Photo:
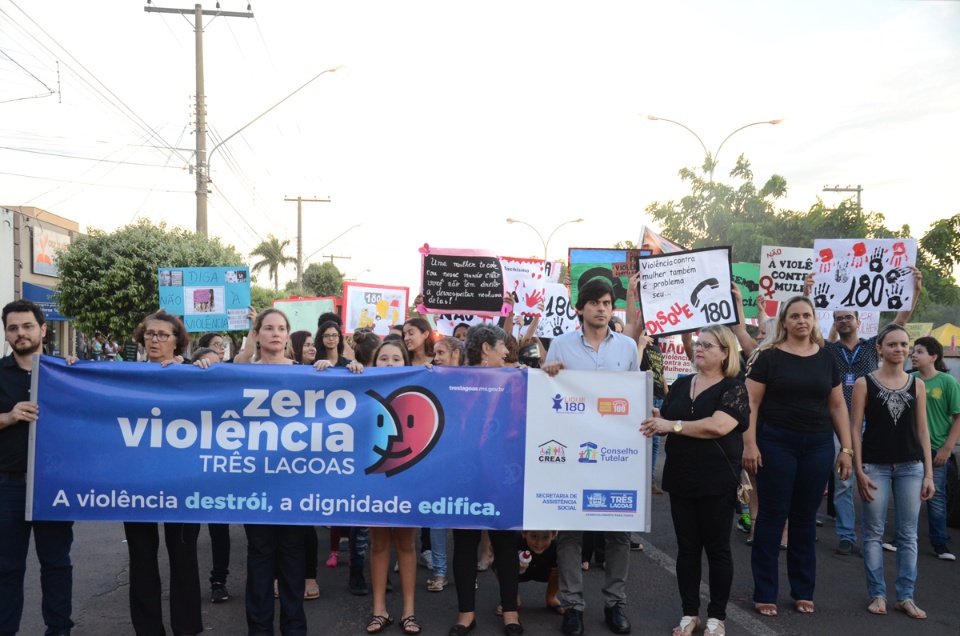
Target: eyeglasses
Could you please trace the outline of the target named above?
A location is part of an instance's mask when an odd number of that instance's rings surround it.
[[[321,338],[327,340],[330,339],[339,339],[339,334],[333,333],[335,334],[324,334]]]
[[[218,343],[212,343],[210,344],[211,348],[221,349],[225,349],[226,347],[225,343],[224,342],[220,342]]]
[[[147,341],[155,339],[160,342],[166,342],[173,334],[166,332],[162,332],[146,331],[144,334],[145,341]]]
[[[697,341],[693,344],[694,348],[699,348],[706,352],[707,352],[716,347],[723,349],[727,348],[720,345],[714,344],[707,342],[701,341]]]
[[[846,316],[842,316],[836,317],[834,318],[834,322],[847,322],[856,320],[856,317],[853,315],[844,315]]]

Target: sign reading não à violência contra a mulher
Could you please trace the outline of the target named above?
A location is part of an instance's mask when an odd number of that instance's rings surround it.
[[[527,514],[555,528],[641,529],[647,525],[641,497],[645,441],[637,430],[645,408],[642,385],[634,374],[618,373],[622,387],[597,373],[563,372],[556,379],[518,369],[424,368],[366,369],[361,375],[334,368],[319,372],[308,366],[219,364],[205,370],[188,365],[66,363],[56,358],[36,356],[35,388],[42,416],[33,428],[28,480],[28,515],[34,520],[168,521],[483,528],[522,528]],[[539,446],[550,439],[557,449],[570,448],[571,461],[542,463]],[[584,444],[597,445],[597,463],[579,463],[573,452]],[[567,484],[560,502],[539,495],[555,491],[559,484]],[[593,492],[588,501],[584,490],[609,491],[610,500]],[[592,419],[603,424],[587,435]]]

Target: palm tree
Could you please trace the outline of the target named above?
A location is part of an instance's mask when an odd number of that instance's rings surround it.
[[[297,263],[295,258],[284,255],[284,250],[290,245],[290,240],[281,241],[271,234],[268,234],[268,239],[260,243],[249,255],[262,258],[252,265],[252,272],[257,273],[263,269],[267,269],[269,277],[273,279],[275,284],[275,291],[279,290],[278,281],[279,267]]]

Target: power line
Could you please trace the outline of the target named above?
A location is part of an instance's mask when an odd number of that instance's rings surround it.
[[[151,188],[96,183],[59,179],[50,177],[9,172],[0,171],[0,175],[10,176],[48,181],[99,187],[132,190],[151,190]],[[192,194],[192,191],[176,190],[155,190],[159,192],[172,193]]]

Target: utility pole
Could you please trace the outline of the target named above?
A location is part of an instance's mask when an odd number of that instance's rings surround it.
[[[207,217],[207,195],[206,116],[204,86],[204,71],[202,38],[203,30],[202,19],[204,15],[253,18],[253,11],[241,12],[223,11],[219,9],[219,1],[215,10],[203,10],[201,4],[196,4],[194,9],[174,9],[153,6],[149,0],[144,12],[170,13],[184,15],[194,14],[196,58],[196,157],[196,177],[197,189],[196,232],[208,236]]]
[[[295,201],[298,203],[297,214],[298,219],[297,234],[297,290],[302,289],[303,273],[302,242],[302,204],[304,201],[309,202],[331,202],[330,198],[322,199],[306,199],[301,197],[293,198],[286,198],[285,196],[284,201],[288,202]]]
[[[824,186],[822,191],[827,192],[827,191],[836,192],[856,192],[857,196],[857,202],[858,208],[862,209],[861,202],[861,193],[863,190],[862,186],[858,184],[855,188],[850,186],[842,187],[838,185],[831,187]]]

